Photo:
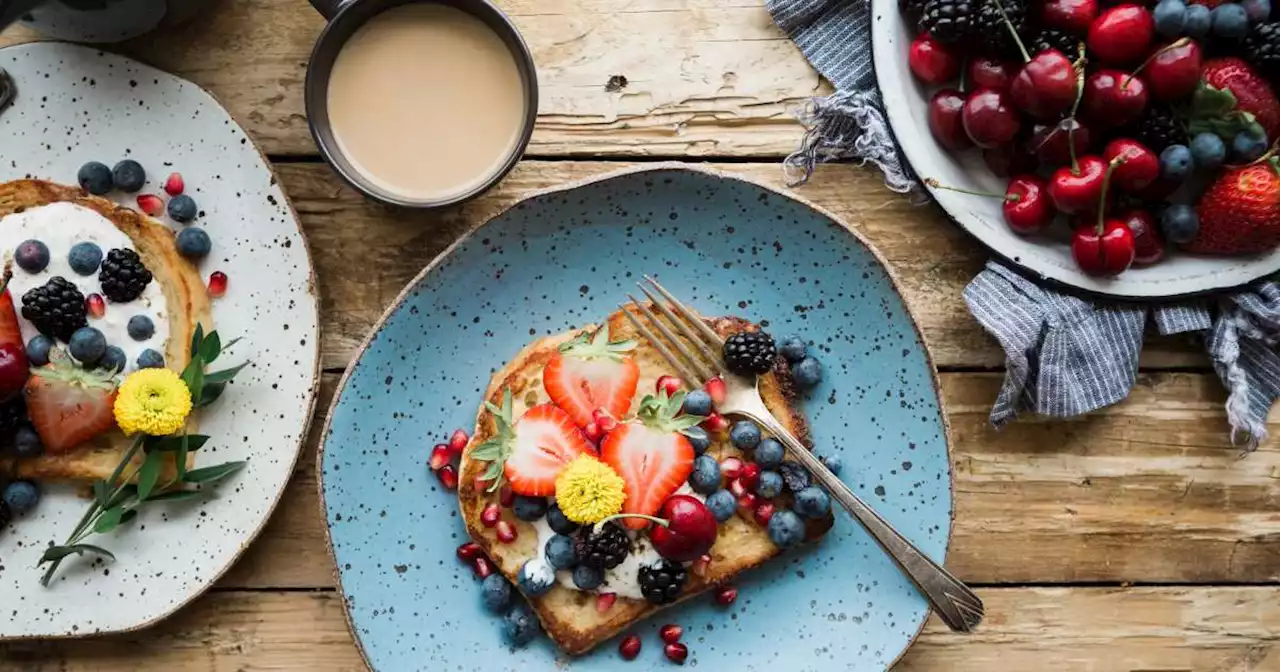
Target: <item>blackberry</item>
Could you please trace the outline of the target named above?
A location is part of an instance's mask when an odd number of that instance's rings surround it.
[[[976,6],[972,20],[973,29],[972,38],[972,46],[978,51],[987,55],[1004,59],[1021,60],[1021,52],[1000,10],[1002,7],[1010,22],[1021,37],[1027,34],[1028,22],[1027,17],[1028,13],[1027,0],[975,0]]]
[[[928,32],[939,42],[950,45],[958,45],[969,40],[975,34],[974,15],[974,6],[970,0],[925,0],[917,26],[920,32]]]
[[[1078,54],[1079,46],[1082,41],[1080,37],[1062,30],[1051,28],[1042,28],[1026,45],[1033,58],[1037,54],[1047,49],[1056,49],[1070,60],[1074,61]]]
[[[631,549],[631,540],[623,528],[611,523],[606,523],[597,531],[596,526],[590,526],[583,530],[577,538],[576,545],[578,564],[602,570],[614,568],[625,560]]]
[[[1271,22],[1257,25],[1251,33],[1245,39],[1243,51],[1247,60],[1254,65],[1273,81],[1280,79],[1280,22]]]
[[[1168,106],[1149,105],[1143,116],[1129,126],[1124,133],[1136,139],[1153,151],[1158,154],[1170,145],[1178,144],[1186,145],[1188,141],[1186,129]]]
[[[55,276],[42,286],[30,289],[22,297],[22,316],[31,322],[42,334],[66,342],[76,330],[87,325],[86,316],[85,298],[76,286],[61,276]]]
[[[811,477],[807,470],[796,462],[792,461],[784,461],[779,466],[777,470],[781,475],[787,488],[793,492],[797,492],[811,486]]]
[[[652,565],[639,568],[638,577],[642,593],[648,602],[655,604],[668,604],[674,602],[679,596],[688,578],[686,570],[679,564],[665,558]]]
[[[152,279],[152,274],[144,265],[136,252],[128,249],[113,249],[108,252],[99,272],[99,279],[105,296],[113,302],[120,303],[132,301],[141,295],[146,286]]]
[[[776,348],[771,335],[762,332],[738,332],[726,339],[723,349],[723,355],[726,365],[731,371],[740,375],[752,375],[765,373],[772,368],[776,355]]]
[[[909,23],[916,24],[923,14],[924,6],[927,0],[898,0],[899,11],[904,15]]]
[[[27,416],[24,400],[20,394],[0,405],[0,440],[7,442],[12,439],[18,427],[26,422]]]

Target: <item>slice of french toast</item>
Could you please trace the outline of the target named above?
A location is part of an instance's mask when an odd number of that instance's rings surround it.
[[[619,596],[611,607],[601,612],[595,592],[574,590],[557,583],[548,593],[527,599],[551,639],[568,654],[580,655],[638,621],[670,605],[656,605],[644,600]],[[497,494],[476,488],[476,480],[483,475],[488,463],[470,458],[472,451],[497,433],[496,420],[482,405],[474,433],[461,459],[458,495],[462,517],[469,534],[513,585],[524,563],[538,554],[539,537],[534,525],[516,519],[510,510],[503,510],[503,518],[516,526],[516,541],[501,544],[494,530],[481,524],[481,513],[488,503],[498,501]],[[700,575],[692,571],[677,602],[694,597],[715,586],[733,582],[744,571],[761,565],[782,552],[747,512],[742,511],[719,525],[716,541],[711,550],[712,561]],[[505,390],[511,389],[516,419],[533,406],[550,402],[543,384],[542,372],[561,345],[584,331],[595,331],[596,324],[532,342],[492,377],[484,398],[499,407]],[[638,345],[631,354],[639,365],[640,377],[630,410],[633,414],[644,396],[653,392],[659,376],[676,373],[619,310],[605,320],[612,339],[634,339]],[[779,357],[773,371],[760,377],[759,388],[766,405],[790,431],[808,445],[810,440],[807,422],[796,405],[796,392],[784,360]],[[711,433],[712,442],[706,453],[719,459],[742,454],[728,440],[727,432]],[[707,320],[721,336],[758,327],[733,316]],[[833,525],[831,514],[822,519],[807,521],[806,538],[810,542],[823,536]],[[788,504],[788,494],[774,500],[780,505]]]

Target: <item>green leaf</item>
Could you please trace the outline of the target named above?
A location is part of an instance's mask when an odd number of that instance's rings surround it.
[[[1197,118],[1222,116],[1236,108],[1238,102],[1234,94],[1228,89],[1218,89],[1202,82],[1193,94],[1192,101],[1192,117]]]
[[[685,430],[698,425],[707,419],[701,416],[695,416],[685,415],[674,419],[666,423],[670,431],[681,432]]]
[[[212,364],[218,357],[222,348],[220,338],[217,331],[212,331],[204,340],[200,347],[199,354],[206,364]]]
[[[206,435],[184,435],[177,436],[157,437],[158,438],[151,450],[155,451],[170,452],[181,450],[185,442],[187,450],[192,451],[198,450],[210,440],[210,437]]]
[[[206,379],[199,402],[193,405],[197,408],[207,407],[212,404],[220,398],[224,392],[226,387],[226,383],[211,383]]]
[[[249,365],[249,362],[246,362],[231,368],[203,375],[202,380],[203,384],[225,383],[230,381],[243,369]]]
[[[187,472],[184,478],[185,482],[194,484],[211,483],[230,475],[238,471],[245,466],[246,463],[242,461],[236,461],[197,469]]]
[[[175,463],[178,480],[185,480],[187,476],[187,464],[189,451],[197,449],[203,445],[208,438],[200,435],[190,436],[184,432],[181,444],[175,455]],[[198,442],[194,439],[200,439]]]
[[[138,473],[137,482],[137,495],[140,500],[147,500],[157,484],[162,466],[162,462],[166,456],[161,450],[148,453]]]
[[[202,492],[198,490],[171,490],[157,495],[149,499],[150,502],[167,501],[182,501],[195,498],[200,496]]]
[[[94,532],[101,534],[107,533],[115,529],[120,524],[124,510],[119,506],[115,506],[104,511],[95,522],[93,528]]]
[[[136,509],[126,509],[122,515],[120,523],[122,525],[126,524],[130,522],[136,518],[138,514]]]
[[[118,507],[127,501],[136,497],[137,489],[134,485],[126,485],[121,488],[107,504],[106,508]]]
[[[500,458],[502,453],[502,448],[501,444],[495,441],[489,441],[472,450],[470,457],[474,460],[491,462]]]
[[[490,480],[496,478],[504,473],[503,465],[499,462],[495,461],[490,463],[481,477],[482,480]]]
[[[110,496],[110,491],[107,482],[100,479],[93,482],[94,501],[102,508],[107,508],[108,501]]]
[[[205,377],[204,370],[199,357],[194,357],[183,372],[181,378],[187,386],[190,392],[192,398],[193,404],[199,403],[205,382]]]
[[[242,340],[242,337],[234,338],[222,345],[221,352],[225,352],[232,348],[234,345]]]
[[[69,555],[74,554],[82,555],[86,552],[91,552],[114,560],[115,556],[109,551],[103,548],[89,544],[77,544],[66,546],[52,546],[46,549],[40,561],[40,564],[59,560]]]
[[[191,352],[193,359],[199,354],[204,337],[203,326],[198,322],[192,338],[191,347]]]

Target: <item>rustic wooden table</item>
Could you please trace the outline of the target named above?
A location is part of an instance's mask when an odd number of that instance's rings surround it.
[[[872,170],[844,164],[824,168],[799,192],[858,227],[894,266],[939,367],[954,436],[955,526],[947,566],[980,589],[989,614],[977,634],[953,636],[934,618],[899,666],[905,670],[1280,670],[1280,452],[1274,439],[1247,458],[1229,444],[1222,388],[1194,342],[1165,338],[1148,344],[1131,398],[1087,418],[1054,422],[1027,419],[997,433],[986,422],[1001,379],[1002,354],[965,311],[960,292],[987,255],[934,208],[915,208],[883,188]],[[830,90],[772,23],[760,0],[500,0],[532,45],[542,84],[541,114],[528,157],[497,190],[469,205],[437,216],[392,211],[363,200],[321,163],[307,129],[301,95],[309,50],[323,23],[304,0],[222,0],[193,26],[121,47],[123,51],[209,88],[270,155],[308,235],[322,294],[324,380],[316,413],[323,414],[354,349],[402,286],[459,233],[535,189],[661,157],[703,162],[773,184],[781,183],[780,161],[803,132],[789,112],[810,97]],[[323,417],[318,415],[292,483],[266,531],[210,593],[160,626],[134,634],[91,640],[0,645],[0,669],[137,670],[361,669],[362,663],[345,623],[326,544],[316,489],[315,450]],[[11,28],[0,45],[33,38]]]

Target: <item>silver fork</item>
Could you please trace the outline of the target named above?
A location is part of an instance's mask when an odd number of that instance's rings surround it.
[[[766,407],[757,389],[756,380],[730,373],[722,360],[723,339],[700,318],[648,275],[643,278],[665,301],[656,297],[644,283],[639,283],[640,289],[649,300],[648,306],[631,296],[631,310],[624,306],[623,313],[691,387],[699,387],[717,375],[724,380],[727,390],[724,401],[717,406],[720,414],[741,416],[751,419],[784,444],[790,452],[817,480],[871,535],[922,593],[942,620],[954,631],[969,632],[980,623],[984,614],[983,602],[971,589],[923,553],[854,493],[781,424]],[[673,332],[668,323],[683,336],[683,340]]]

